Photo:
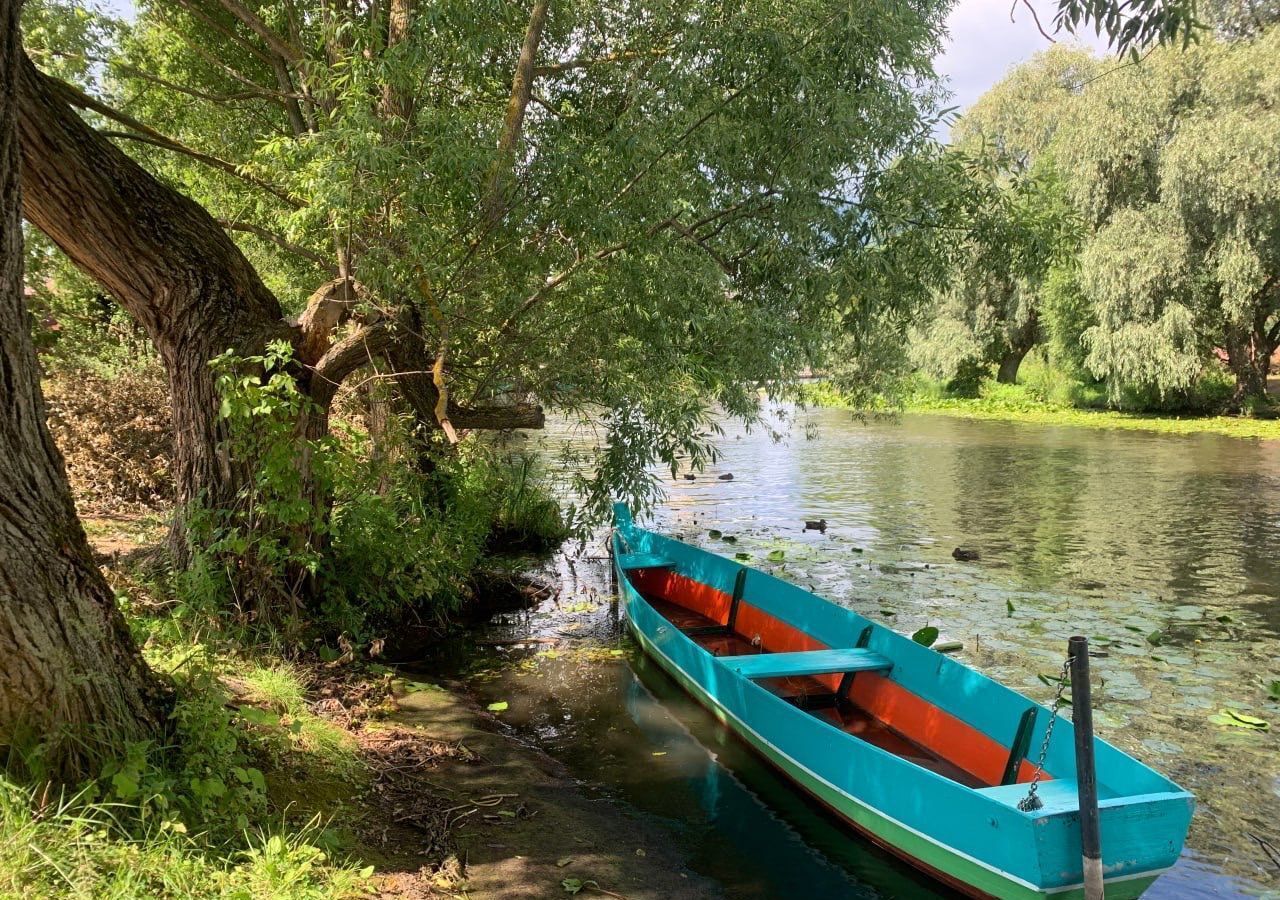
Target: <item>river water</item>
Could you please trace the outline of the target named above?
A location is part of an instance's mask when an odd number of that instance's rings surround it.
[[[1145,895],[1154,898],[1258,896],[1280,887],[1280,704],[1269,697],[1268,684],[1280,679],[1280,442],[1022,425],[925,415],[865,424],[836,409],[799,412],[787,440],[727,425],[718,462],[707,472],[669,482],[667,502],[644,525],[761,566],[908,634],[929,623],[964,647],[956,657],[1044,703],[1053,695],[1045,681],[1059,671],[1068,635],[1084,633],[1105,656],[1095,660],[1096,727],[1102,736],[1161,770],[1197,795],[1198,807],[1183,859]],[[495,621],[485,639],[539,638],[541,643],[455,650],[429,662],[465,674],[481,701],[509,703],[500,716],[513,731],[559,758],[591,789],[663,824],[689,852],[693,869],[720,880],[728,897],[932,897],[947,893],[846,831],[798,796],[635,651],[618,617],[601,539],[562,552],[550,565],[562,588],[533,611]],[[554,479],[558,446],[595,440],[592,435],[554,429],[538,443]],[[1272,723],[1269,732],[1216,724],[1209,718],[1229,708]],[[974,563],[953,560],[956,546],[979,552]],[[803,531],[805,519],[827,519],[827,532]]]

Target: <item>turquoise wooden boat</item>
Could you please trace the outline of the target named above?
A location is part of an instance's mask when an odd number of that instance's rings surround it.
[[[760,571],[635,526],[625,505],[617,504],[612,547],[615,570],[630,629],[648,654],[733,732],[854,829],[933,876],[970,896],[1002,898],[1083,897],[1072,722],[1062,717],[1051,734],[1037,795],[1044,805],[1030,813],[1022,811],[1051,712],[972,669],[864,617]],[[1100,739],[1095,744],[1106,897],[1135,898],[1178,859],[1192,815],[1195,799],[1170,780]]]

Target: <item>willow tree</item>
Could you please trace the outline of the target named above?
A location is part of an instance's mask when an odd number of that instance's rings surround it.
[[[0,497],[0,667],[0,749],[12,763],[23,758],[40,775],[70,782],[88,774],[99,757],[121,751],[130,740],[157,739],[161,733],[163,693],[143,662],[104,579],[92,559],[87,540],[75,514],[61,458],[46,427],[39,370],[24,302],[16,85],[20,58],[17,0],[0,0]]]
[[[146,327],[165,362],[172,387],[180,500],[227,504],[239,488],[237,465],[218,454],[224,441],[210,360],[229,347],[250,356],[274,338],[296,347],[299,383],[320,410],[307,429],[319,431],[337,385],[360,367],[391,377],[424,426],[444,431],[540,424],[534,403],[602,415],[607,428],[596,481],[644,492],[647,463],[708,452],[710,403],[749,419],[757,414],[757,385],[780,386],[811,359],[825,325],[840,256],[856,249],[876,209],[857,201],[859,187],[928,135],[924,119],[944,4],[887,1],[859,4],[751,2],[690,8],[679,1],[618,6],[593,2],[362,4],[185,0],[143,5],[97,96],[51,80],[28,63],[21,72],[27,215]],[[94,131],[71,107],[112,123]]]
[[[1116,387],[1133,384],[1166,392],[1184,389],[1221,353],[1236,380],[1231,406],[1269,413],[1267,386],[1271,358],[1280,344],[1280,150],[1274,136],[1280,132],[1280,79],[1274,62],[1280,52],[1280,32],[1273,29],[1252,40],[1206,43],[1188,53],[1157,51],[1142,64],[1115,73],[1091,86],[1077,114],[1060,132],[1057,152],[1078,205],[1096,231],[1081,256],[1081,282],[1099,323],[1085,333],[1089,366]]]
[[[1043,285],[1051,269],[1070,260],[1077,230],[1048,150],[1059,125],[1102,63],[1084,49],[1055,46],[1017,67],[976,102],[952,127],[952,152],[967,163],[964,176],[974,181],[974,203],[942,284],[928,325],[920,329],[912,352],[919,366],[942,380],[966,382],[995,368],[998,382],[1014,383],[1024,357],[1045,338],[1045,318],[1053,319],[1053,311],[1045,309]]]
[[[294,0],[176,0],[143,3],[116,52],[84,69],[105,79],[88,92],[51,78],[26,61],[19,68],[26,215],[144,326],[164,361],[172,390],[179,502],[231,506],[253,465],[230,455],[210,361],[228,349],[249,358],[276,339],[295,349],[297,386],[311,401],[297,429],[305,437],[322,434],[336,388],[358,369],[392,380],[423,426],[453,437],[466,428],[537,426],[542,403],[605,422],[590,496],[600,502],[610,485],[644,496],[647,464],[709,453],[711,404],[748,420],[758,415],[758,385],[777,392],[816,355],[882,218],[894,219],[875,186],[891,162],[926,142],[944,0],[709,3],[568,1],[340,3]],[[1127,41],[1177,30],[1181,5],[1144,2]],[[1101,15],[1108,5],[1063,3],[1064,16],[1073,23]]]

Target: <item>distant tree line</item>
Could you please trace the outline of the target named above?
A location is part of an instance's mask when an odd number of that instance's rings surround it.
[[[1100,59],[1083,50],[1057,45],[1014,70],[956,122],[947,156],[980,190],[979,211],[948,253],[942,280],[932,287],[932,314],[911,329],[911,362],[961,392],[986,377],[1012,384],[1026,355],[1039,347],[1051,367],[1087,386],[1111,405],[1133,407],[1211,406],[1264,415],[1273,412],[1266,383],[1280,340],[1280,32],[1280,4],[1225,1],[1207,8],[1214,28],[1190,48],[1160,47],[1128,60]]]

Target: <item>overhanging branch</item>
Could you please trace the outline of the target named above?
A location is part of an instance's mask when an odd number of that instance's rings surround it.
[[[508,171],[514,163],[525,115],[531,97],[536,58],[547,16],[550,0],[535,0],[527,27],[521,51],[513,77],[511,92],[498,145],[498,155],[488,181],[483,208],[483,222],[486,229],[496,223],[503,216],[502,195]]]
[[[71,84],[41,73],[56,96],[73,107],[91,110],[136,132],[132,134],[111,133],[111,136],[130,138],[182,154],[270,193],[294,208],[300,208],[298,201],[279,188],[244,172],[232,163],[191,148],[94,98]]]
[[[252,11],[236,0],[221,0],[221,4],[224,8],[247,26],[264,41],[271,50],[288,62],[296,64],[303,59],[303,53],[278,35]]]
[[[238,231],[255,235],[276,245],[287,252],[316,264],[332,275],[337,273],[337,267],[332,261],[309,249],[289,241],[281,235],[260,226],[246,222],[223,220],[219,220],[219,224],[226,230]]]
[[[310,384],[310,397],[322,408],[327,409],[342,382],[353,372],[371,363],[384,354],[392,342],[392,335],[385,321],[363,326],[333,345],[314,365]]]

